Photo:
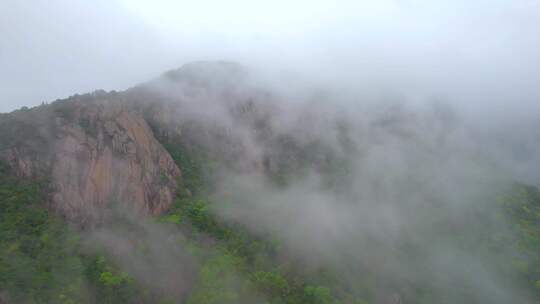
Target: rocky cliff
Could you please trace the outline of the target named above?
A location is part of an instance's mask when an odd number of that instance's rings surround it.
[[[0,117],[0,126],[4,132],[16,135],[0,144],[0,157],[9,164],[17,175],[28,178],[46,178],[50,180],[51,190],[50,206],[81,225],[89,224],[117,203],[135,212],[154,215],[162,212],[171,206],[177,186],[176,180],[181,175],[180,170],[167,152],[157,140],[141,114],[115,101],[110,101],[106,94],[95,93],[76,97],[32,109],[26,109]]]

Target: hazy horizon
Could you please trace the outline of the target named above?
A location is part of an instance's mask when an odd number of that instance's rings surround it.
[[[98,89],[121,90],[151,79],[170,69],[177,68],[188,62],[202,60],[222,60],[233,61],[259,70],[279,80],[287,77],[314,85],[328,86],[336,90],[356,90],[365,94],[365,99],[377,99],[389,96],[415,102],[430,99],[440,99],[481,116],[527,115],[540,107],[540,88],[536,85],[540,80],[540,5],[539,1],[405,1],[298,1],[292,4],[283,1],[260,3],[240,0],[224,3],[209,1],[194,3],[183,1],[97,1],[90,4],[83,1],[35,1],[31,3],[9,0],[0,4],[0,32],[4,38],[0,54],[1,76],[0,113]]]

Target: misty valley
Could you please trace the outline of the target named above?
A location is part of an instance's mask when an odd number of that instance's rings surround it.
[[[449,103],[436,100],[425,105],[412,105],[398,98],[357,106],[349,98],[331,89],[291,88],[292,84],[271,82],[241,64],[220,61],[191,63],[123,91],[93,91],[0,115],[0,303],[86,303],[289,304],[534,303],[540,302],[540,193],[537,176],[538,139],[536,122],[496,127],[472,123]]]

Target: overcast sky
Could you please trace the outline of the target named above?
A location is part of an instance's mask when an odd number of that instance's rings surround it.
[[[277,73],[288,73],[331,85],[393,92],[411,99],[437,96],[474,109],[488,105],[500,114],[510,109],[540,110],[540,1],[532,0],[456,0],[440,1],[400,0],[357,1],[331,0],[270,1],[238,0],[221,1],[117,0],[89,1],[77,0],[0,0],[0,113],[96,89],[121,90],[194,60],[231,60]]]

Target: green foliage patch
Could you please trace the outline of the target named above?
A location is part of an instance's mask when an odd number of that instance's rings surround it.
[[[119,272],[100,255],[88,254],[82,251],[80,238],[78,232],[71,228],[62,218],[46,209],[47,182],[21,180],[10,175],[6,165],[0,162],[0,293],[7,294],[9,302],[18,303],[126,303],[140,296],[134,289],[134,283],[127,274]]]

